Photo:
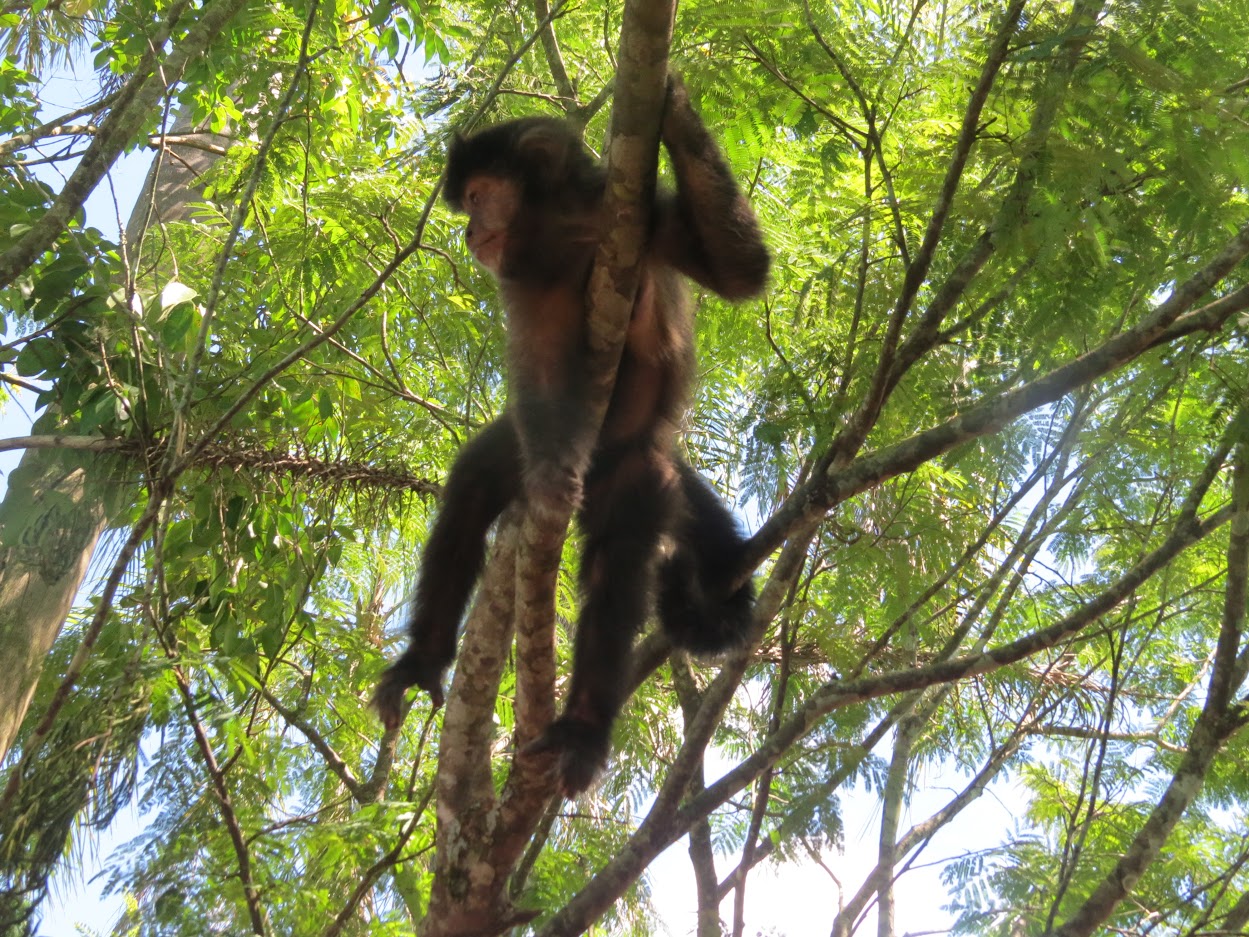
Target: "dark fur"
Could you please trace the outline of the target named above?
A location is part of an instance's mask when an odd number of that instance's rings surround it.
[[[520,118],[454,141],[450,151],[444,189],[448,206],[471,215],[466,237],[474,253],[499,279],[509,330],[509,404],[507,412],[464,447],[451,469],[439,515],[428,540],[410,622],[411,646],[383,675],[374,700],[387,728],[401,723],[403,692],[417,684],[440,706],[444,674],[454,657],[458,624],[484,561],[486,531],[508,503],[527,490],[559,491],[579,501],[583,546],[580,580],[583,598],[565,711],[529,749],[558,753],[561,789],[570,796],[585,789],[606,760],[612,723],[623,702],[631,645],[655,597],[662,625],[676,644],[696,652],[716,652],[740,643],[749,625],[754,594],[749,583],[730,592],[743,539],[735,521],[708,484],[679,456],[676,443],[677,423],[685,406],[693,366],[692,321],[681,273],[732,300],[754,295],[765,286],[769,260],[753,213],[678,82],[672,82],[662,134],[678,180],[677,193],[658,195],[640,285],[609,408],[593,452],[574,452],[569,437],[585,419],[586,289],[599,234],[605,174],[568,125],[549,118]],[[661,561],[659,547],[666,534],[671,548]]]

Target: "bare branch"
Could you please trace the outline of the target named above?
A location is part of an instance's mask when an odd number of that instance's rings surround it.
[[[37,140],[58,136],[90,132],[95,132],[96,124],[74,125],[71,122],[88,115],[94,115],[111,106],[118,93],[106,95],[87,105],[47,122],[25,133],[16,135],[0,142],[0,157],[30,145]]]
[[[534,10],[540,22],[544,24],[539,30],[539,36],[554,83],[562,101],[562,105],[566,112],[571,112],[576,109],[576,91],[571,82],[565,67],[554,30],[554,21],[557,17],[552,15],[547,0],[533,0]]]

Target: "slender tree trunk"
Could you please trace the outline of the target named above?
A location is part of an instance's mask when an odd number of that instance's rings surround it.
[[[86,574],[95,546],[109,519],[106,496],[117,487],[109,478],[109,463],[92,454],[49,449],[29,449],[8,480],[8,489],[0,507],[0,657],[7,673],[0,683],[0,760],[13,744],[41,674],[43,663],[64,622]],[[163,266],[164,251],[154,238],[160,224],[181,219],[194,198],[200,177],[223,153],[229,139],[219,135],[193,132],[188,118],[178,117],[170,134],[181,142],[166,144],[168,151],[154,161],[127,227],[126,249],[134,276],[146,278]],[[142,269],[134,263],[142,248]]]
[[[898,723],[894,750],[884,792],[880,830],[878,867],[883,870],[878,889],[878,937],[893,937],[895,926],[895,908],[893,887],[894,871],[898,858],[897,843],[901,817],[906,791],[906,783],[915,739],[922,725],[913,717],[905,717]]]
[[[518,524],[506,513],[465,628],[440,735],[436,848],[429,905],[418,931],[421,937],[490,937],[530,921],[538,912],[514,909],[507,885],[551,799],[550,760],[521,754],[524,744],[541,732],[553,710],[554,585],[571,506],[551,498],[547,504],[529,503]],[[675,12],[674,0],[628,0],[624,8],[607,164],[608,184],[602,216],[611,220],[613,236],[602,240],[588,289],[590,352],[587,411],[600,421],[610,398],[611,381],[625,336],[642,259],[639,248],[646,231],[658,151],[668,52]],[[509,636],[514,631],[517,645],[516,754],[501,792],[496,794],[491,770],[491,720]],[[565,937],[582,934],[603,911],[590,901],[588,921],[567,907],[544,926],[542,935]]]
[[[722,937],[723,931],[719,915],[719,885],[715,865],[711,827],[708,819],[704,818],[690,828],[688,851],[695,878],[697,902],[696,937]],[[698,712],[701,701],[698,689],[690,672],[688,661],[681,655],[674,655],[670,660],[672,677],[687,729]],[[690,782],[691,796],[705,790],[704,765],[700,763]],[[742,866],[742,877],[746,876],[746,865]]]
[[[9,476],[7,493],[0,507],[0,660],[5,661],[6,678],[0,681],[0,759],[10,749],[32,697],[45,659],[66,618],[105,523],[104,501],[93,478],[98,474],[88,456],[52,449],[27,450],[16,470]]]

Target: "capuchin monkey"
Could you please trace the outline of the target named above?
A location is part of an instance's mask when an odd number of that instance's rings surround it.
[[[612,395],[600,432],[588,451],[574,451],[587,421],[587,286],[602,231],[606,173],[567,122],[541,116],[513,120],[452,141],[443,194],[451,209],[469,214],[465,238],[474,257],[496,277],[507,315],[509,400],[506,411],[460,450],[446,483],[441,508],[426,546],[409,624],[410,645],[380,680],[373,700],[387,729],[401,724],[403,692],[413,684],[428,692],[435,707],[443,704],[443,676],[455,656],[458,625],[483,564],[487,530],[508,504],[529,491],[559,487],[578,503],[583,543],[580,577],[582,596],[571,678],[563,713],[526,751],[556,753],[560,788],[566,797],[583,792],[606,762],[612,723],[625,699],[632,643],[655,600],[662,627],[675,644],[696,653],[715,653],[741,643],[749,627],[754,597],[750,582],[734,587],[745,537],[712,488],[681,458],[676,437],[693,375],[692,313],[683,276],[733,301],[756,296],[765,286],[770,263],[757,220],[679,79],[670,76],[661,135],[675,171],[677,189],[656,196],[639,284]]]

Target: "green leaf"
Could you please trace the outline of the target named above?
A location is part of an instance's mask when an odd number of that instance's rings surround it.
[[[51,338],[40,337],[32,340],[25,345],[18,354],[15,365],[17,373],[24,377],[34,377],[59,372],[65,366],[65,355],[62,346]]]

